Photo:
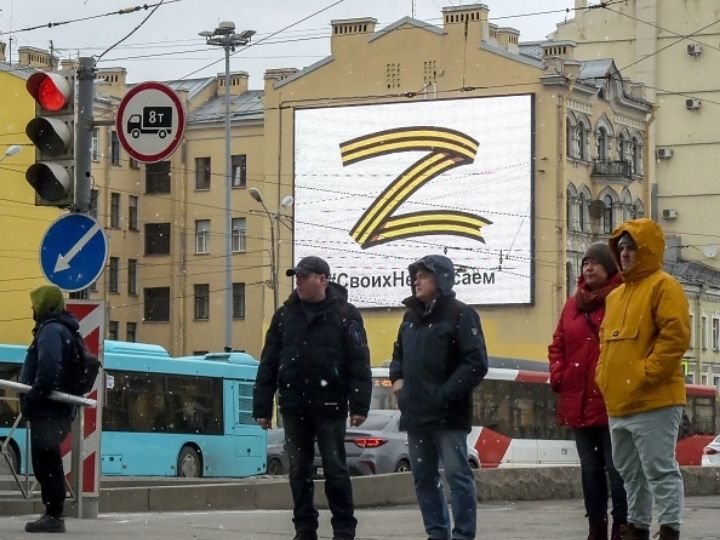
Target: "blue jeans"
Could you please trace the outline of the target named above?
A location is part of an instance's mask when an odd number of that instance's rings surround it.
[[[300,413],[298,414],[283,414],[283,422],[285,430],[285,439],[289,460],[289,479],[294,505],[293,521],[298,534],[308,538],[315,538],[318,525],[318,512],[314,505],[313,461],[314,457],[314,442],[317,441],[322,459],[325,479],[325,493],[332,516],[331,522],[335,536],[354,538],[357,521],[354,516],[354,509],[350,476],[346,463],[344,440],[346,428],[346,417],[334,418]]]
[[[610,490],[612,501],[612,513],[614,521],[625,522],[627,518],[627,498],[622,479],[620,475],[613,465],[611,440],[608,426],[594,426],[574,429],[575,439],[581,466],[582,485],[587,516],[591,519],[605,517],[607,513],[608,503],[608,494],[606,472],[610,482]]]
[[[609,424],[613,449],[613,460],[624,481],[628,497],[628,521],[641,529],[649,529],[652,522],[653,500],[658,511],[658,523],[677,530],[681,528],[684,492],[683,479],[675,455],[676,441],[683,408],[678,405],[639,413],[625,417],[610,417]]]
[[[465,430],[434,430],[432,431],[408,431],[409,454],[411,459],[411,469],[414,478],[416,495],[426,532],[430,538],[440,540],[471,540],[475,538],[476,530],[476,512],[477,498],[474,474],[468,463],[466,434]],[[452,511],[454,526],[451,531],[450,517],[439,470],[440,460],[442,460],[451,495]]]

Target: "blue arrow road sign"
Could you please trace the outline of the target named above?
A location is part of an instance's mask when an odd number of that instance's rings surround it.
[[[62,216],[52,223],[45,235],[41,244],[40,257],[41,268],[47,280],[62,289],[71,292],[82,290],[97,280],[104,268],[108,254],[107,238],[99,223],[89,215],[76,213]]]

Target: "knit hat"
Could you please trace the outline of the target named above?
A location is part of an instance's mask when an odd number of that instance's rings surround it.
[[[30,294],[33,310],[39,317],[43,316],[50,312],[60,311],[64,309],[64,301],[62,293],[60,289],[53,285],[43,285],[33,290]]]
[[[610,276],[614,275],[618,270],[614,259],[607,243],[603,242],[595,242],[588,247],[582,259],[583,264],[587,258],[591,258],[595,260],[603,266]]]

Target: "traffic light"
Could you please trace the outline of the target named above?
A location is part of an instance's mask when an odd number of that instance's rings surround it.
[[[75,74],[71,69],[55,72],[39,72],[31,75],[25,87],[36,102],[36,115],[26,126],[26,134],[36,147],[36,162],[26,170],[26,179],[36,192],[36,206],[74,207],[75,202],[74,145],[75,121]]]

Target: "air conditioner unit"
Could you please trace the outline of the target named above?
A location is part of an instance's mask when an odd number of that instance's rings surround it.
[[[689,55],[696,56],[696,57],[700,55],[702,51],[702,46],[698,43],[691,43],[687,45],[687,52]]]
[[[662,212],[663,218],[667,220],[673,220],[677,218],[678,214],[677,210],[673,209],[664,209]]]
[[[688,98],[690,99],[686,99],[686,108],[690,110],[695,110],[700,109],[701,105],[701,100],[697,98]]]
[[[674,152],[672,148],[665,147],[661,147],[656,149],[656,157],[659,159],[669,159],[673,157]]]

